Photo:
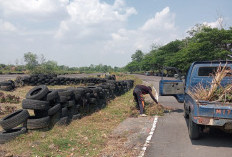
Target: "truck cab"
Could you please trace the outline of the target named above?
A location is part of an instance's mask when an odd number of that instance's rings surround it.
[[[232,130],[232,103],[230,102],[205,101],[200,100],[196,100],[188,93],[195,87],[200,83],[204,87],[210,86],[213,78],[212,75],[217,69],[220,65],[222,67],[226,65],[226,69],[232,69],[232,61],[202,61],[200,62],[196,62],[192,63],[187,73],[185,81],[179,77],[178,79],[174,80],[161,79],[159,83],[160,87],[159,92],[161,96],[175,96],[178,102],[184,102],[184,117],[188,118],[189,126],[189,135],[191,139],[199,139],[202,129],[205,127],[215,126],[220,127],[226,130]],[[225,76],[219,85],[224,87],[232,82],[232,76]]]

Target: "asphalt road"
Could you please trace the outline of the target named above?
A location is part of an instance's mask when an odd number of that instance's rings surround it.
[[[166,106],[170,106],[176,108],[175,112],[167,113],[163,117],[159,117],[155,132],[154,133],[150,143],[145,154],[145,157],[220,157],[228,157],[232,155],[232,135],[223,133],[218,130],[214,130],[209,133],[205,134],[200,140],[190,140],[188,133],[188,129],[187,120],[183,116],[183,103],[178,103],[174,97],[170,97],[164,96],[166,97],[159,97],[159,101],[162,105]],[[142,79],[147,82],[154,85],[157,90],[159,89],[159,83],[160,77],[148,76],[137,75]]]

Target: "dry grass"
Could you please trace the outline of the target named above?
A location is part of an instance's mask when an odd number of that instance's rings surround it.
[[[226,69],[226,65],[222,67],[220,65],[217,69],[217,70],[213,76],[212,82],[211,82],[209,86],[205,87],[200,83],[189,91],[188,92],[193,98],[197,100],[214,101],[218,101],[231,102],[232,98],[231,96],[232,92],[232,85],[230,84],[229,84],[225,87],[221,86],[221,82],[225,76],[227,76],[232,73],[232,70],[227,68]]]
[[[0,146],[0,151],[6,151],[15,155],[26,156],[53,156],[60,157],[67,156],[71,157],[98,156],[101,151],[105,146],[113,129],[121,122],[129,116],[130,111],[130,107],[134,105],[133,100],[132,90],[121,96],[116,98],[107,105],[107,107],[91,115],[84,117],[80,120],[74,121],[68,126],[56,126],[51,130],[46,132],[36,131],[30,132],[17,138],[17,139],[5,144]],[[136,79],[134,76],[122,76],[126,79],[134,79],[136,80],[135,84],[141,84],[141,80]],[[21,95],[20,93],[18,94],[25,97],[25,93]],[[64,88],[64,86],[61,87]]]

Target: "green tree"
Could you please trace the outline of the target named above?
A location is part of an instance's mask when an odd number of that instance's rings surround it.
[[[136,51],[133,55],[132,53],[131,59],[132,57],[132,61],[134,61],[141,62],[144,56],[143,52],[140,50],[136,50]]]
[[[29,53],[25,53],[24,56],[24,60],[26,63],[26,68],[31,71],[35,70],[36,66],[38,66],[38,64],[37,57],[38,59],[37,55],[32,53],[33,52],[27,52]]]
[[[43,72],[44,73],[55,73],[58,69],[58,67],[57,62],[53,61],[47,61],[42,64],[41,65]]]

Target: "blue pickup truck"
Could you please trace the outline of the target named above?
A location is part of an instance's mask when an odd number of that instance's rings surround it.
[[[203,129],[209,127],[216,126],[214,127],[219,127],[226,130],[232,130],[232,103],[227,103],[212,101],[206,101],[196,100],[187,93],[192,90],[196,85],[200,83],[204,86],[210,85],[212,81],[212,74],[217,70],[218,66],[227,66],[227,68],[232,69],[232,61],[202,61],[200,62],[196,62],[192,63],[187,73],[185,80],[180,78],[178,74],[174,74],[179,78],[175,80],[166,80],[162,78],[159,83],[160,89],[159,87],[159,92],[161,96],[175,96],[178,102],[184,102],[184,114],[185,118],[188,118],[188,130],[190,139],[196,140],[200,137]],[[221,82],[222,87],[232,83],[232,76],[226,76]]]

